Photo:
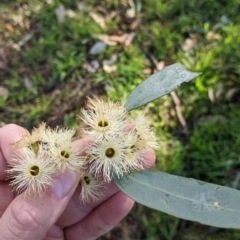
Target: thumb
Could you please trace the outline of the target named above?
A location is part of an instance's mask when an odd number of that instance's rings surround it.
[[[60,216],[64,210],[67,204],[75,190],[78,184],[79,179],[76,172],[74,172],[67,170],[56,178],[53,185],[43,196],[39,196],[29,195],[28,192],[21,194],[13,200],[2,216],[0,220],[0,239],[18,239],[21,235],[21,239],[28,240],[41,240],[45,238],[49,230],[54,224]]]

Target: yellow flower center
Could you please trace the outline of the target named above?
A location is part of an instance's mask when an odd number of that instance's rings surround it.
[[[32,166],[30,169],[30,174],[33,176],[37,176],[39,174],[39,170],[40,171],[38,166]]]
[[[84,175],[84,177],[80,179],[79,184],[80,186],[89,185],[90,185],[91,181],[91,177],[90,177],[86,175],[85,177]]]
[[[91,181],[91,180],[89,176],[84,176],[84,180],[87,185],[89,185]]]
[[[112,148],[108,148],[105,152],[106,157],[110,158],[114,157],[115,153],[115,150]]]
[[[40,142],[38,141],[30,145],[33,150],[35,154],[37,154],[39,150],[39,146]]]
[[[60,155],[67,159],[70,157],[70,153],[68,151],[62,150],[60,154],[62,154]]]
[[[98,124],[99,127],[107,127],[109,124],[107,121],[102,119],[102,120],[99,121]]]
[[[136,151],[136,147],[137,146],[133,145],[129,148],[133,151]]]

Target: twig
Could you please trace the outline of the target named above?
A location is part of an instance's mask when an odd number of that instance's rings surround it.
[[[185,162],[186,171],[188,176],[190,175],[192,166],[190,161],[188,151],[189,153],[189,145],[190,139],[188,127],[185,119],[182,114],[181,109],[181,104],[179,99],[175,91],[171,91],[170,95],[174,103],[175,107],[176,114],[181,125],[183,129],[183,133],[185,134],[187,143],[188,143],[185,148],[186,151],[185,152],[186,155]],[[187,221],[185,220],[181,220],[179,224],[179,231],[176,233],[175,240],[180,240],[182,239],[182,235],[186,227]],[[155,68],[159,71],[164,67],[162,66],[161,66],[157,60],[151,53],[147,53],[147,55],[148,55],[155,66]]]
[[[180,101],[175,91],[172,91],[170,94],[171,97],[175,105],[175,110],[179,121],[183,129],[183,132],[188,136],[189,134],[188,127],[184,117],[183,116],[181,110],[181,106]],[[157,60],[152,54],[148,53],[148,54],[155,66],[158,71],[161,70],[159,66],[159,64]]]
[[[173,101],[175,105],[175,110],[179,121],[182,126],[183,130],[183,132],[187,135],[189,135],[188,127],[186,122],[185,119],[182,114],[181,109],[180,101],[175,91],[172,91],[170,94]]]
[[[177,240],[181,240],[182,239],[182,235],[186,227],[187,221],[182,219],[179,225],[180,227],[174,239]]]

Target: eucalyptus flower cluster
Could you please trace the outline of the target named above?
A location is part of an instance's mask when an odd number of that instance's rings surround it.
[[[89,143],[87,147],[82,147],[73,142],[78,139],[75,137],[77,129],[71,129],[59,127],[51,128],[42,123],[30,133],[27,132],[19,141],[14,143],[17,152],[10,161],[7,171],[10,179],[10,185],[18,192],[29,191],[27,192],[39,195],[44,193],[48,188],[54,184],[54,179],[57,175],[62,174],[68,169],[77,172],[80,176],[79,184],[81,187],[80,200],[84,203],[97,200],[103,195],[102,190],[112,179],[113,174],[121,178],[125,172],[126,173],[143,169],[146,164],[144,161],[144,155],[149,148],[158,149],[157,139],[146,118],[144,112],[141,112],[134,117],[129,114],[121,103],[115,103],[111,101],[104,101],[96,98],[94,99],[88,99],[85,109],[81,109],[80,118],[86,127],[81,128],[81,137],[89,138]]]

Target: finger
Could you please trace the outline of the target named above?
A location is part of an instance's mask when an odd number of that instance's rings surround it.
[[[7,182],[4,182],[0,183],[0,219],[1,217],[7,208],[8,206],[14,198],[14,193],[13,193],[11,188],[9,186]]]
[[[0,221],[0,228],[1,236],[5,239],[12,239],[17,236],[21,236],[23,240],[34,239],[44,239],[50,229],[52,230],[52,226],[57,220],[62,213],[75,190],[78,184],[79,180],[79,173],[68,170],[54,179],[54,185],[50,187],[48,192],[46,192],[44,196],[40,197],[31,195],[27,192],[23,193],[13,200],[9,206],[4,213]],[[79,140],[79,149],[84,148],[84,140],[82,146]]]
[[[150,148],[149,148],[143,153],[143,157],[145,160],[143,166],[144,169],[149,169],[154,165],[156,158],[156,156],[154,150]]]
[[[2,216],[0,220],[0,230],[2,239],[17,239],[18,236],[21,236],[21,239],[28,240],[41,240],[45,238],[48,232],[57,220],[62,213],[66,206],[69,200],[74,192],[79,180],[77,174],[68,170],[60,175],[51,188],[43,196],[39,196],[31,195],[27,192],[21,194],[13,200]]]
[[[134,205],[134,201],[127,197],[121,192],[118,192],[91,212],[88,216],[78,223],[72,226],[65,229],[65,236],[66,240],[94,240],[100,236],[104,234],[113,228],[122,218],[126,216],[133,206]]]
[[[0,217],[1,217],[7,208],[8,206],[14,198],[14,194],[10,186],[8,186],[8,183],[4,181],[6,179],[6,173],[7,161],[13,156],[16,151],[12,145],[10,145],[14,142],[19,141],[22,136],[26,134],[26,130],[14,124],[10,124],[0,128],[0,181],[4,182],[0,182]]]
[[[5,159],[1,150],[1,147],[0,149],[0,181],[5,180],[6,176],[6,174],[5,170],[7,166]],[[1,128],[0,130],[0,136],[1,134]],[[0,139],[1,141],[1,136]]]
[[[65,227],[70,226],[80,221],[87,215],[96,207],[118,192],[119,188],[116,186],[114,182],[109,183],[111,184],[105,184],[106,188],[102,190],[103,194],[102,198],[95,202],[91,202],[86,206],[82,204],[79,200],[79,196],[81,192],[81,187],[79,186],[78,185],[77,189],[63,213],[59,219],[57,223],[58,226]],[[147,149],[149,150],[145,152],[144,157],[146,163],[145,164],[145,169],[149,168],[154,164],[155,160],[155,152],[151,149]]]
[[[91,202],[87,205],[84,205],[80,202],[79,197],[81,193],[81,188],[79,185],[77,188],[63,213],[57,222],[57,225],[62,227],[63,228],[70,226],[78,222],[84,218],[87,215],[97,206],[119,191],[118,187],[115,185],[116,184],[112,182],[104,186],[107,187],[102,190],[103,196],[101,199],[96,202]]]
[[[21,139],[23,135],[26,135],[27,131],[27,130],[17,125],[13,124],[9,124],[1,128],[0,129],[0,181],[1,181],[5,180],[7,175],[6,174],[7,163],[17,151],[12,144],[12,143],[16,142]]]

